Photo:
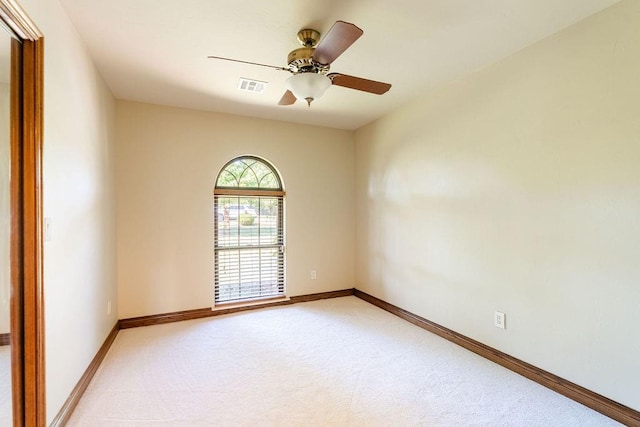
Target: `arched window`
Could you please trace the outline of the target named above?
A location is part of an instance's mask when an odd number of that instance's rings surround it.
[[[284,269],[285,261],[284,238],[284,191],[281,179],[275,168],[263,159],[251,156],[241,156],[227,163],[219,173],[214,191],[214,243],[215,265],[215,304],[285,296]]]

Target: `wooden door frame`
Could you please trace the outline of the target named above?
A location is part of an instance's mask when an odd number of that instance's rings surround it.
[[[0,18],[14,33],[11,49],[11,137],[11,262],[11,345],[13,410],[14,426],[44,426],[46,422],[45,393],[45,368],[43,276],[42,263],[42,172],[43,108],[43,35],[15,0],[0,0]]]

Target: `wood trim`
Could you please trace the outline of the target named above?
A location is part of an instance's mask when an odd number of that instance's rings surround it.
[[[23,230],[23,285],[24,305],[23,309],[24,345],[24,409],[26,426],[45,426],[45,413],[44,306],[42,258],[42,158],[43,52],[44,48],[42,39],[35,41],[25,40],[22,45],[23,65],[23,135],[22,139],[23,149]]]
[[[254,197],[267,196],[272,197],[285,196],[285,191],[279,190],[253,189],[214,189],[214,195],[222,195],[237,196]]]
[[[16,34],[21,40],[36,40],[43,36],[41,32],[15,0],[2,0],[0,3],[0,17]]]
[[[288,300],[272,301],[266,301],[260,304],[254,304],[242,306],[236,306],[228,308],[218,308],[214,311],[210,307],[183,311],[144,316],[122,319],[119,322],[119,328],[124,329],[168,323],[236,313],[246,311],[278,306],[289,305],[303,302],[307,302],[353,295],[354,289],[342,290],[290,297]]]
[[[223,302],[215,304],[212,308],[213,311],[217,311],[224,310],[237,307],[241,307],[261,305],[267,304],[272,305],[275,303],[290,301],[290,298],[284,295],[280,296],[274,296],[262,298],[258,298],[246,301],[241,301]]]
[[[11,312],[12,394],[14,426],[45,426],[44,326],[42,272],[42,241],[41,237],[42,205],[42,169],[43,47],[42,34],[15,0],[0,0],[0,17],[15,33],[11,48],[11,117],[10,121],[11,139],[11,293],[10,308]]]
[[[22,138],[23,131],[22,108],[22,68],[23,63],[21,42],[13,39],[11,49],[11,112],[10,116],[11,152],[11,180],[10,184],[11,212],[10,272],[11,280],[10,313],[10,332],[13,336],[11,351],[12,411],[14,420],[12,424],[16,427],[24,426],[24,376],[23,337],[24,333],[23,318],[24,297],[23,286],[23,226],[24,220],[22,199],[23,199],[22,153],[23,149]]]
[[[477,341],[446,328],[403,309],[379,299],[359,290],[355,289],[353,295],[383,309],[407,321],[454,343],[550,389],[628,426],[640,426],[640,412],[621,404],[553,374]]]
[[[291,297],[291,303],[295,304],[298,303],[316,301],[326,299],[336,298],[354,295],[355,289],[347,289],[327,292],[317,293]]]
[[[0,346],[5,346],[10,345],[10,340],[11,334],[9,333],[4,333],[0,334]]]
[[[108,352],[112,345],[119,331],[119,322],[116,322],[109,334],[80,379],[74,388],[58,413],[51,423],[49,427],[65,426],[68,421],[91,381]]]

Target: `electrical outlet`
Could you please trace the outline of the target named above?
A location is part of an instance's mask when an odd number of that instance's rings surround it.
[[[500,312],[496,311],[494,314],[494,322],[495,326],[502,329],[506,329],[506,317],[505,313]]]
[[[317,279],[317,275],[316,270],[312,270],[311,273],[311,278],[312,280],[316,280]]]
[[[111,304],[111,300],[108,300],[107,305],[107,315],[110,315],[112,310]]]

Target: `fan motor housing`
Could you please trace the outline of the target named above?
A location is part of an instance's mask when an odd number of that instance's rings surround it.
[[[329,71],[329,65],[324,65],[314,62],[312,58],[315,48],[311,47],[301,47],[290,52],[287,60],[290,70],[295,73],[302,72],[318,72],[325,73]]]

